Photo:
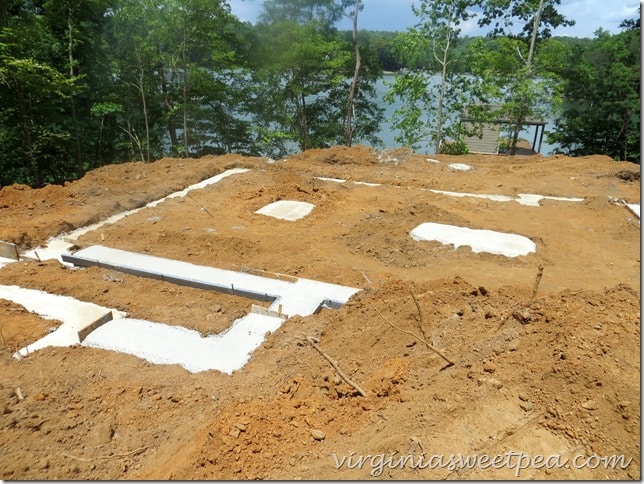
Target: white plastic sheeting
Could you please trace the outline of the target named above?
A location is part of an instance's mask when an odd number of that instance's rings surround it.
[[[284,200],[279,200],[263,207],[255,212],[255,213],[268,216],[279,219],[290,221],[295,221],[305,217],[312,211],[315,205],[307,202]]]
[[[455,197],[467,197],[485,199],[500,202],[505,202],[514,201],[522,205],[536,207],[540,206],[540,201],[544,199],[550,200],[570,202],[581,202],[585,200],[582,198],[572,198],[548,196],[533,194],[520,194],[516,197],[513,197],[505,195],[483,194],[475,194],[460,192],[455,192],[430,189],[434,193]]]
[[[415,241],[437,241],[443,244],[453,244],[457,250],[460,246],[470,246],[475,253],[484,252],[512,257],[522,256],[536,251],[536,246],[534,242],[523,236],[486,230],[480,230],[463,227],[433,223],[424,223],[412,230],[410,234]]]

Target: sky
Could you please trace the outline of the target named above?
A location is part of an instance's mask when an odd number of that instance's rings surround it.
[[[614,34],[620,32],[619,25],[624,19],[638,18],[639,0],[561,0],[561,4],[556,9],[567,18],[575,20],[576,24],[571,27],[559,28],[554,31],[553,35],[590,38],[594,37],[594,32],[600,27]],[[418,0],[364,0],[365,6],[359,17],[359,28],[367,30],[403,31],[417,23],[417,18],[412,14],[411,5]],[[233,13],[242,20],[254,23],[257,19],[258,13],[261,9],[262,0],[229,0]],[[461,35],[474,36],[478,34],[486,34],[476,24],[476,20],[472,20],[468,24],[462,25]],[[352,29],[348,20],[336,25],[341,29]]]

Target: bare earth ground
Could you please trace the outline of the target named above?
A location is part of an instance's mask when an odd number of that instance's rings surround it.
[[[157,366],[132,356],[83,347],[43,349],[19,361],[11,353],[47,333],[57,322],[44,320],[13,303],[0,300],[0,479],[358,479],[375,477],[397,479],[515,479],[517,469],[386,466],[378,472],[377,457],[359,465],[342,464],[342,456],[425,456],[458,454],[495,456],[513,452],[571,459],[568,468],[531,467],[520,472],[519,479],[640,479],[640,228],[634,215],[608,198],[640,202],[639,166],[599,156],[580,158],[528,156],[437,156],[440,165],[405,149],[383,153],[360,147],[308,151],[276,162],[233,155],[108,166],[91,172],[77,182],[35,190],[17,185],[0,189],[0,238],[26,249],[44,243],[50,237],[144,204],[235,166],[251,169],[180,199],[172,199],[81,237],[82,244],[97,244],[228,269],[269,271],[362,288],[343,308],[289,319],[262,344],[245,367],[229,376],[216,371],[192,374],[177,366]],[[204,335],[221,332],[248,310],[252,301],[96,268],[66,270],[55,261],[14,263],[0,270],[0,283],[40,289],[123,310],[133,317],[196,329]],[[408,232],[427,221],[521,234],[536,242],[536,253],[517,258],[473,253],[469,248],[414,241]],[[540,207],[436,194],[429,189],[515,196],[520,193],[585,198],[579,203],[543,199]],[[279,199],[305,201],[317,205],[307,218],[294,222],[280,221],[253,212]],[[318,337],[320,346],[368,395],[359,397],[318,352],[299,338]],[[456,363],[451,367],[408,332],[419,332],[420,323],[429,341]],[[622,454],[628,464],[607,469],[598,458]],[[536,298],[530,299],[539,265],[545,268]],[[467,163],[475,168],[466,172],[450,170],[447,163]],[[571,462],[576,455],[591,460],[579,470]],[[346,179],[343,185],[314,177]],[[352,182],[382,183],[377,187]]]

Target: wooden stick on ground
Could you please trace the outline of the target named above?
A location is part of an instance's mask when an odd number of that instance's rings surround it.
[[[384,321],[394,328],[400,331],[413,337],[423,344],[429,349],[434,352],[448,363],[448,367],[456,364],[448,358],[444,353],[436,348],[428,341],[424,339],[420,336],[412,332],[395,325],[389,320],[374,306],[374,308]]]
[[[337,373],[343,380],[357,391],[361,396],[366,397],[367,393],[356,383],[351,380],[338,366],[336,362],[327,353],[323,351],[312,337],[310,336],[304,338],[299,338],[305,341],[315,349],[327,360]]]
[[[419,320],[417,325],[423,337],[424,341],[429,342],[429,339],[425,331],[424,326],[424,319],[421,307],[416,297],[411,288],[409,288],[409,291],[418,311]]]
[[[84,462],[90,462],[95,459],[108,460],[113,458],[124,457],[137,454],[147,450],[150,446],[145,446],[133,450],[129,452],[108,455],[106,456],[98,456],[94,458],[88,458],[78,457],[67,453],[63,453],[64,456],[77,460]]]
[[[189,193],[187,193],[187,196],[193,200],[198,206],[214,220],[216,220],[216,218],[202,205]]]

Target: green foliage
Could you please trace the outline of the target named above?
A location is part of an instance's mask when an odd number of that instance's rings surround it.
[[[475,43],[470,51],[472,74],[478,79],[479,91],[489,109],[488,115],[506,121],[511,141],[509,152],[515,155],[519,134],[526,121],[531,118],[542,119],[548,114],[555,111],[560,104],[561,94],[561,81],[556,72],[560,67],[557,63],[557,56],[565,51],[565,45],[555,42],[545,42],[550,35],[552,27],[564,26],[575,24],[559,14],[555,9],[561,0],[487,0],[483,5],[483,17],[479,19],[479,25],[493,25],[492,41],[485,44]],[[498,37],[518,22],[523,25],[523,34]]]
[[[300,150],[334,144],[341,140],[343,112],[341,103],[334,102],[338,90],[343,90],[351,60],[350,52],[344,43],[327,36],[323,26],[314,22],[303,25],[289,20],[270,25],[264,33],[262,56],[265,61],[255,75],[260,93],[256,100],[256,114],[258,125],[263,127],[265,133],[275,130],[278,134],[277,139],[264,139],[272,156],[279,156],[292,151],[287,142],[297,143]],[[290,133],[287,138],[281,133]]]
[[[446,141],[441,144],[440,151],[441,154],[458,155],[464,155],[470,153],[466,143],[462,140],[456,140],[454,141]]]
[[[605,154],[617,160],[640,162],[640,83],[641,63],[639,23],[633,22],[626,31],[615,35],[600,30],[589,45],[572,50],[562,63],[561,69],[565,82],[564,96],[566,100],[562,117],[557,120],[555,132],[548,136],[549,142],[560,144],[559,152],[574,156],[597,154]]]
[[[276,16],[275,10],[265,11],[263,18],[265,22],[258,27],[258,45],[255,62],[252,108],[256,133],[255,138],[259,151],[277,157],[295,151],[341,144],[345,141],[345,122],[348,104],[348,95],[355,67],[355,57],[352,41],[332,28],[329,19],[334,18],[352,2],[292,2],[285,0],[276,0],[265,4],[265,8],[283,7]],[[353,105],[352,133],[355,140],[369,140],[375,143],[381,111],[370,97],[375,91],[375,82],[380,73],[375,56],[367,49],[362,49],[363,60]],[[315,6],[314,10],[292,10],[296,6]]]
[[[44,17],[25,11],[21,11],[6,20],[7,25],[0,30],[0,130],[2,137],[0,148],[0,185],[18,182],[39,186],[46,182],[54,181],[66,177],[74,168],[68,155],[70,148],[70,133],[67,110],[69,99],[77,88],[76,79],[69,80],[49,64],[55,57],[55,51],[51,48],[54,40],[48,32]]]
[[[518,23],[522,29],[522,34],[518,36],[526,40],[530,38],[533,32],[533,23],[535,14],[541,5],[541,13],[538,26],[537,37],[542,38],[550,37],[552,28],[571,26],[575,24],[574,20],[567,19],[555,9],[561,4],[561,0],[486,0],[480,3],[483,11],[478,22],[480,26],[493,26],[492,36],[509,35],[513,26]]]
[[[443,138],[447,136],[459,140],[458,118],[467,98],[472,99],[473,93],[466,90],[471,86],[466,78],[457,74],[453,67],[454,51],[460,31],[460,25],[471,18],[470,8],[474,5],[474,0],[422,0],[419,6],[413,6],[414,13],[419,19],[418,24],[396,38],[395,49],[407,65],[424,65],[423,69],[411,70],[396,78],[385,98],[390,104],[400,98],[405,104],[395,112],[392,121],[394,127],[401,133],[396,140],[417,149],[426,145],[433,146],[435,153],[440,151]],[[431,75],[432,71],[438,73],[435,77]]]

